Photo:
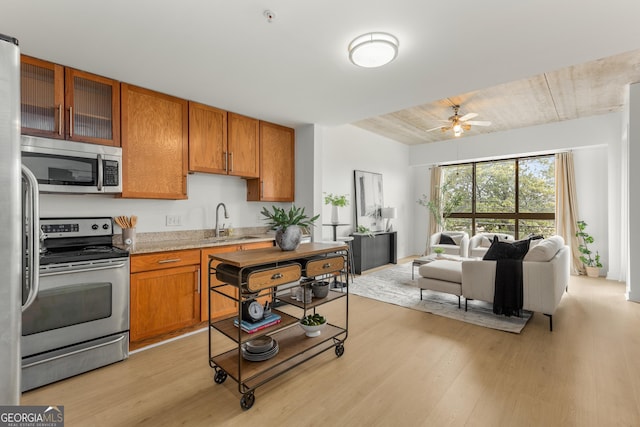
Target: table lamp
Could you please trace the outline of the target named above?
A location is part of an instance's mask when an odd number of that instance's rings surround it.
[[[389,232],[391,229],[390,219],[396,218],[396,208],[392,207],[386,207],[381,209],[381,217],[386,220],[386,226],[385,231]]]

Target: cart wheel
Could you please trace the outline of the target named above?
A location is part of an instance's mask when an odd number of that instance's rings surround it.
[[[344,353],[344,348],[343,344],[338,344],[335,348],[335,353],[337,357],[341,357]]]
[[[227,373],[223,370],[217,370],[215,374],[214,379],[215,383],[220,384],[224,383],[227,378]]]
[[[255,401],[255,397],[253,391],[251,391],[244,394],[240,401],[240,405],[243,410],[247,410],[251,408],[253,405]]]

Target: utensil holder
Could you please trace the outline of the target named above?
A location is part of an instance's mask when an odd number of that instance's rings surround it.
[[[122,240],[123,244],[127,249],[131,249],[135,248],[136,238],[136,229],[134,228],[123,228],[122,231]]]

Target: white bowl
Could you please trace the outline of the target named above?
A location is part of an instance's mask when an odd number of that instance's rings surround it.
[[[324,324],[312,326],[306,325],[299,323],[300,327],[305,331],[305,335],[308,337],[315,337],[320,335],[321,334],[321,330],[327,325],[326,320]]]

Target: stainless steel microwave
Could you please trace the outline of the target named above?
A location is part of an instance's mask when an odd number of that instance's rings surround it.
[[[21,136],[22,163],[35,175],[38,182],[40,192],[51,193],[90,193],[122,193],[122,149],[118,147],[26,136]]]

